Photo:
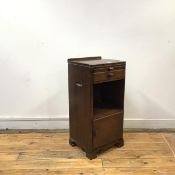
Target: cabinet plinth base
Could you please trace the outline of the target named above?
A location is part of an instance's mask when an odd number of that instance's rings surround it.
[[[96,158],[97,156],[97,154],[95,153],[86,153],[86,157],[91,160]]]
[[[69,139],[69,144],[73,147],[77,146],[77,144],[75,143],[76,142],[71,139]]]
[[[124,146],[124,139],[122,138],[118,140],[115,144],[116,147],[119,148],[123,146]]]
[[[69,142],[69,144],[73,147],[77,146],[83,150],[81,151],[84,151],[86,155],[87,158],[91,160],[97,158],[97,155],[102,153],[106,151],[106,150],[115,146],[115,147],[119,148],[123,146],[124,146],[124,139],[122,138],[119,139],[115,142],[108,145],[102,146],[104,147],[97,148],[91,151],[86,150],[85,148],[81,146],[72,139],[70,137]]]

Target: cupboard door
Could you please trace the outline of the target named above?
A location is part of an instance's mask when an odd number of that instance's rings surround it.
[[[93,144],[94,148],[100,147],[108,144],[111,143],[111,144],[117,142],[118,139],[123,138],[123,113],[118,113],[120,114],[116,114],[101,118],[95,120],[94,123],[94,140]]]

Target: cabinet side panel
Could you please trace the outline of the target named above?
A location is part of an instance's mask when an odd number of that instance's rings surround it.
[[[77,65],[73,64],[68,64],[68,68],[69,86],[69,114],[70,138],[74,140],[76,144],[88,151],[92,149],[92,112],[93,114],[92,107],[92,83],[91,72],[89,68],[87,67]]]

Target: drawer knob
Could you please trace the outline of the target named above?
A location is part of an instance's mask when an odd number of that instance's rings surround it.
[[[114,67],[109,67],[108,69],[109,71],[114,69]]]

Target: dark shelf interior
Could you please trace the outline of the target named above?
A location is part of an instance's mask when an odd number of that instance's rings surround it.
[[[118,81],[107,82],[103,83],[95,84],[93,88],[94,88],[93,101],[93,110],[94,118],[97,119],[108,116],[123,112],[123,105],[124,107],[123,100],[124,99],[123,96],[124,96],[123,89],[124,81],[122,80],[116,80]]]

